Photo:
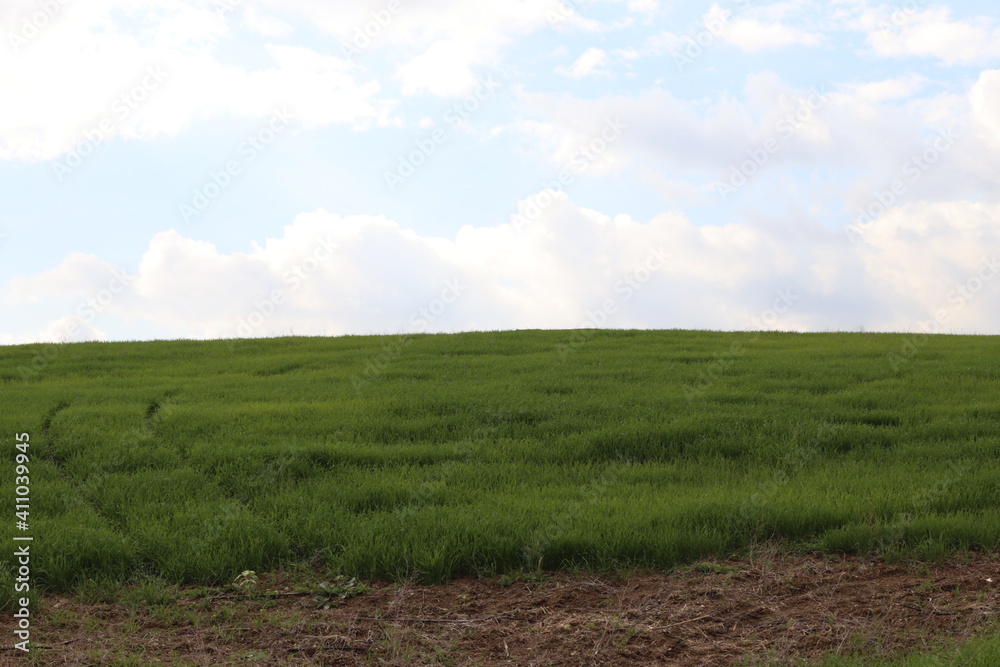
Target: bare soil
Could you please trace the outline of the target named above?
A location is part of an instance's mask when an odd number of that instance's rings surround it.
[[[167,605],[85,604],[68,597],[45,596],[33,621],[32,654],[14,651],[10,616],[5,614],[0,664],[89,665],[656,665],[706,666],[809,663],[831,654],[889,657],[915,650],[940,650],[993,626],[999,608],[1000,564],[993,555],[966,556],[936,565],[915,563],[894,565],[869,559],[823,555],[791,556],[776,552],[752,561],[704,562],[669,574],[640,573],[611,577],[558,573],[492,579],[465,578],[442,585],[370,583],[373,591],[323,607],[311,593],[295,592],[299,583],[290,574],[262,575],[252,596],[229,589],[182,589],[180,599]]]

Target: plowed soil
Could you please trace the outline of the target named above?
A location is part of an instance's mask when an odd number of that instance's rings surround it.
[[[800,664],[832,654],[887,657],[914,650],[938,650],[980,633],[1000,612],[1000,564],[993,555],[968,556],[932,566],[916,563],[893,565],[869,559],[821,555],[791,556],[775,553],[752,561],[706,562],[668,574],[641,573],[615,578],[562,573],[507,579],[461,579],[442,585],[371,583],[372,591],[325,607],[311,593],[296,593],[288,575],[261,576],[254,597],[226,589],[196,598],[185,589],[176,603],[147,607],[82,603],[69,598],[46,595],[33,621],[32,656],[43,665],[154,664],[201,665],[711,665]],[[29,658],[14,649],[9,614],[4,620],[6,642],[0,664],[25,664]]]

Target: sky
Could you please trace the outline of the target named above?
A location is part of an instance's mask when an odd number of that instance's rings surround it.
[[[457,0],[3,0],[0,11],[0,343],[598,328],[999,333],[1000,177],[1000,14],[995,3],[855,0],[809,1],[532,0],[480,3]]]

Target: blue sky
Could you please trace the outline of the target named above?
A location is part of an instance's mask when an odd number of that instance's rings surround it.
[[[987,2],[898,1],[675,2],[652,0],[533,1],[477,4],[446,0],[319,3],[309,0],[96,0],[89,2],[11,0],[0,9],[0,343],[576,327],[936,331],[998,334],[996,263],[1000,220],[1000,20]]]

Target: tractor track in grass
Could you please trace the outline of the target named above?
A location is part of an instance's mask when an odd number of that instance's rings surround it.
[[[35,664],[56,665],[140,664],[199,665],[658,665],[808,664],[832,654],[885,658],[913,651],[940,651],[992,629],[1000,609],[1000,562],[994,554],[965,554],[939,564],[907,563],[892,564],[869,558],[813,554],[799,557],[773,549],[750,560],[701,562],[669,573],[637,573],[614,576],[579,573],[552,573],[457,579],[442,585],[371,582],[372,591],[322,608],[310,592],[298,592],[304,584],[328,580],[323,572],[260,575],[253,597],[228,588],[209,591],[183,587],[164,604],[86,604],[75,598],[44,594],[32,624]],[[24,665],[31,661],[3,646],[0,665]],[[12,628],[9,616],[2,625],[8,638]]]

